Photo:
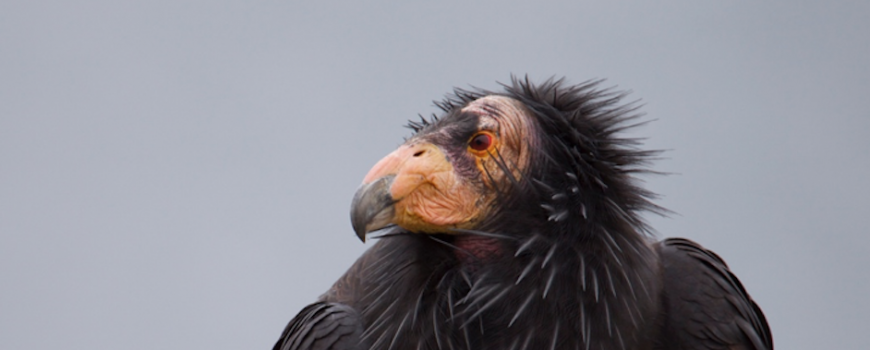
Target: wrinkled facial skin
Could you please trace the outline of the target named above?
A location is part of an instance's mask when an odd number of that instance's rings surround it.
[[[531,113],[518,101],[502,96],[487,96],[471,103],[461,110],[466,113],[472,113],[479,116],[478,130],[492,132],[496,137],[496,141],[492,151],[476,154],[475,161],[480,174],[489,176],[483,176],[489,187],[508,185],[511,176],[516,180],[520,179],[527,168],[530,158],[530,151],[535,133]],[[508,168],[509,172],[499,166],[499,162]]]
[[[451,229],[474,229],[495,210],[493,203],[499,192],[504,192],[522,180],[530,161],[530,152],[536,141],[533,136],[535,125],[530,113],[519,101],[503,96],[492,95],[475,100],[458,111],[450,113],[440,122],[426,128],[376,164],[364,178],[362,186],[355,196],[351,215],[355,230],[362,239],[366,233],[394,224],[412,232],[427,233],[451,233]]]
[[[380,161],[364,179],[365,184],[383,177],[384,172],[389,176],[395,176],[387,192],[393,203],[394,216],[390,219],[392,223],[414,232],[435,232],[442,228],[462,228],[467,224],[473,222],[479,211],[475,203],[479,194],[473,186],[465,186],[446,156],[437,146],[427,142],[409,142]]]

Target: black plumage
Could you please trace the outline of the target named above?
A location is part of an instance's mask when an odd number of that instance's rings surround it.
[[[397,172],[378,173],[378,164],[354,199],[353,220],[358,236],[377,229],[380,239],[317,302],[305,308],[288,324],[275,349],[772,349],[772,338],[763,314],[720,258],[694,242],[678,238],[655,242],[639,214],[644,211],[666,212],[651,202],[653,194],[640,187],[634,175],[645,172],[656,152],[641,149],[639,141],[619,135],[637,119],[636,105],[619,103],[625,95],[598,87],[599,81],[573,86],[552,79],[538,85],[514,79],[502,92],[456,90],[452,96],[435,104],[445,112],[439,117],[409,124],[415,133],[402,147],[410,147],[383,164],[406,167],[415,162],[450,175],[450,192],[441,182],[423,183],[450,200],[419,195],[421,201],[455,204],[448,215],[474,207],[467,218],[447,224],[434,224],[423,215],[403,217],[411,206],[394,209],[413,195],[394,199],[394,185],[405,179]],[[469,142],[483,132],[494,137],[494,145],[479,151]]]

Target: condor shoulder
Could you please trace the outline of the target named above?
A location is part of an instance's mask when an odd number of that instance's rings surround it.
[[[747,293],[739,280],[728,268],[725,262],[714,253],[689,240],[683,239],[668,239],[655,244],[661,259],[664,290],[663,297],[662,331],[656,348],[663,349],[747,349],[767,350],[774,349],[770,329],[763,313]]]
[[[281,336],[272,350],[361,350],[367,348],[360,342],[363,331],[363,324],[356,310],[346,304],[323,302],[318,302],[307,306],[288,323]]]

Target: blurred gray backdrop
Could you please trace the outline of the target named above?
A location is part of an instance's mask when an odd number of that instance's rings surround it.
[[[673,175],[645,178],[649,188],[663,195],[660,204],[678,213],[670,218],[649,217],[661,235],[694,238],[724,257],[765,311],[779,349],[867,349],[870,345],[870,259],[867,254],[870,207],[870,5],[867,1],[807,2],[621,2],[431,1],[427,2],[195,1],[5,1],[0,9],[0,349],[269,349],[291,316],[327,289],[366,247],[353,235],[348,218],[349,201],[368,168],[408,137],[405,120],[437,111],[431,102],[457,86],[496,89],[514,73],[538,81],[561,75],[576,83],[598,78],[642,101],[649,124],[631,133],[648,138],[648,147],[669,150],[655,168]]]

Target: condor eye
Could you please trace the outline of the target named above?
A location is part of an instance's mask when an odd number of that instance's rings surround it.
[[[469,147],[476,151],[485,151],[491,147],[493,139],[491,135],[485,133],[481,133],[474,136],[469,142]]]

